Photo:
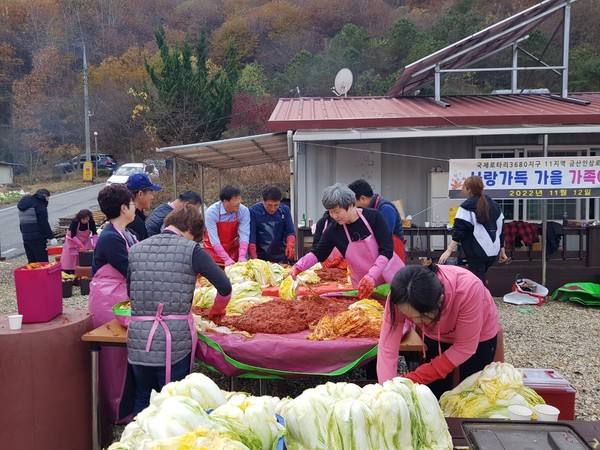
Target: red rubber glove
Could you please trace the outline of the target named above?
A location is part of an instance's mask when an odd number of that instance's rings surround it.
[[[257,249],[256,244],[249,244],[248,249],[249,254],[251,259],[256,259],[258,258],[257,253]]]
[[[209,311],[207,317],[218,325],[220,324],[223,318],[226,314],[226,308],[228,304],[232,294],[225,296],[220,295],[222,294],[217,294],[214,303],[212,307]]]
[[[429,363],[420,365],[415,371],[401,375],[402,377],[407,378],[416,383],[423,384],[428,384],[434,381],[443,379],[455,369],[455,367],[447,357],[445,353],[443,353],[436,357]]]
[[[369,298],[373,292],[375,285],[375,280],[368,274],[363,276],[358,285],[358,299],[364,299]]]
[[[342,262],[343,258],[340,254],[336,256],[327,258],[322,264],[323,269],[324,268],[333,268],[338,267],[341,262]]]
[[[294,235],[289,235],[286,240],[286,245],[285,254],[289,261],[295,259],[295,245],[296,239]]]

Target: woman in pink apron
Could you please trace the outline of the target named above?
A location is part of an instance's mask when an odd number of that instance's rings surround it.
[[[89,308],[93,315],[92,319],[94,327],[99,327],[115,318],[112,308],[115,304],[128,299],[126,282],[129,249],[136,242],[134,237],[125,227],[134,219],[135,209],[132,195],[128,189],[120,185],[111,185],[102,189],[98,195],[98,201],[101,210],[106,216],[109,222],[101,233],[94,251],[93,270],[93,278],[90,285]],[[133,391],[128,402],[123,400],[128,369],[126,348],[104,347],[100,353],[99,364],[99,376],[101,409],[107,421],[111,423],[118,423],[130,415],[133,404]]]
[[[61,256],[61,260],[62,270],[69,273],[74,273],[75,267],[78,263],[79,252],[84,251],[93,250],[97,240],[97,234],[96,225],[90,210],[86,209],[81,209],[70,223],[69,229],[66,234]]]
[[[220,201],[213,204],[207,209],[205,222],[207,231],[204,237],[204,248],[218,264],[228,266],[240,261],[246,261],[250,231],[250,213],[248,208],[241,204],[241,191],[236,187],[228,185],[220,191]]]
[[[317,262],[326,260],[336,247],[346,260],[350,269],[350,276],[353,287],[358,289],[358,297],[367,299],[372,293],[375,286],[384,283],[390,283],[396,272],[405,265],[395,252],[391,235],[383,217],[379,211],[368,208],[361,210],[355,207],[355,195],[350,189],[340,183],[326,189],[322,197],[323,206],[328,210],[331,217],[336,223],[325,230],[316,248],[298,261],[292,268],[291,275],[295,278],[298,274],[312,266]]]
[[[192,371],[198,336],[194,326],[191,309],[197,275],[201,273],[218,291],[208,317],[218,323],[225,314],[225,309],[231,295],[232,286],[228,278],[207,253],[196,243],[201,241],[204,234],[204,223],[197,207],[186,205],[173,211],[165,219],[164,231],[141,242],[132,249],[129,258],[129,275],[128,282],[131,300],[131,321],[129,325],[127,346],[129,362],[132,368],[136,383],[134,415],[148,406],[152,390],[160,391],[165,384],[182,379]]]

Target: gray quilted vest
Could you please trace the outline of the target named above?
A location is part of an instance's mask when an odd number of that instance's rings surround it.
[[[155,316],[160,303],[163,303],[163,315],[186,315],[190,312],[195,287],[196,275],[192,268],[192,256],[196,243],[185,238],[171,233],[162,233],[151,237],[133,246],[129,254],[131,316]],[[166,334],[162,327],[158,324],[149,353],[145,351],[147,340],[154,321],[130,321],[127,338],[128,360],[131,364],[150,366],[166,366]],[[191,337],[188,322],[184,320],[165,320],[172,336],[172,363],[178,363],[191,352]]]

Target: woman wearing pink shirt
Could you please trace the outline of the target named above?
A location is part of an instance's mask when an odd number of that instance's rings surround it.
[[[377,371],[379,384],[397,376],[397,367],[400,344],[404,323],[407,319],[422,329],[424,344],[428,347],[425,356],[426,362],[413,371],[402,376],[421,384],[426,384],[438,398],[444,392],[453,388],[453,370],[459,366],[461,381],[470,375],[481,370],[494,359],[497,343],[497,335],[500,329],[497,308],[491,295],[478,277],[468,270],[455,266],[439,266],[432,264],[428,266],[411,265],[400,269],[393,278],[390,295],[385,307],[384,319],[379,341],[377,360]]]

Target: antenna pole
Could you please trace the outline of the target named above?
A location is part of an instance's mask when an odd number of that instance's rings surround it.
[[[85,43],[83,43],[83,76],[84,98],[84,112],[85,134],[85,147],[86,161],[91,161],[91,149],[90,134],[89,111],[88,84],[88,69],[86,55]]]

